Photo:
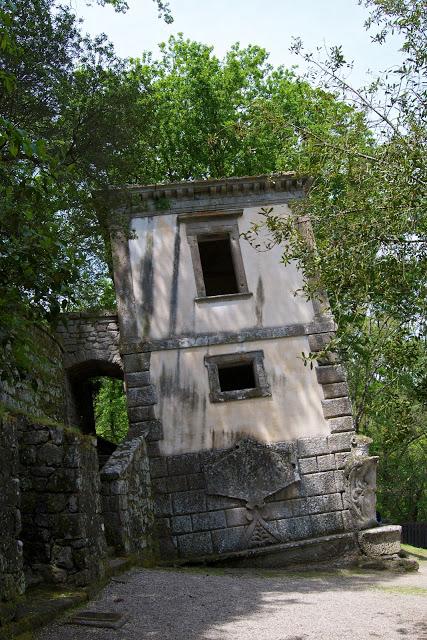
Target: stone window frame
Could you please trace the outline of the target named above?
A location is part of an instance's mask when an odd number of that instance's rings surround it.
[[[237,218],[243,214],[243,209],[235,211],[226,211],[202,212],[179,215],[179,221],[185,223],[188,244],[189,244],[196,284],[197,294],[195,301],[199,303],[226,299],[243,299],[253,296],[249,291],[243,261],[240,244],[240,234]],[[206,296],[206,291],[198,243],[199,238],[215,240],[215,237],[228,235],[238,291],[234,293],[222,294],[211,296]]]
[[[264,365],[264,354],[263,350],[253,350],[255,351],[239,352],[207,356],[204,357],[204,362],[208,372],[208,378],[210,390],[210,401],[214,403],[272,396]],[[222,364],[232,365],[237,364],[249,364],[253,364],[256,387],[251,389],[243,389],[228,391],[221,391],[218,369],[218,366]]]

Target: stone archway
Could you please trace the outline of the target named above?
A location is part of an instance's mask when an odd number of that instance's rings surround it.
[[[119,333],[117,316],[107,311],[99,313],[79,313],[63,314],[57,328],[57,335],[63,347],[63,363],[66,373],[68,389],[67,398],[67,419],[69,424],[76,426],[84,433],[96,435],[93,396],[94,389],[91,380],[95,378],[105,377],[123,380],[123,367],[119,349]],[[98,437],[98,452],[101,466],[115,449],[115,445]]]
[[[120,366],[113,362],[92,359],[81,362],[70,367],[66,370],[70,391],[69,414],[70,421],[80,428],[83,433],[96,435],[93,403],[93,388],[91,382],[92,378],[105,377],[119,379],[123,380],[123,372]]]

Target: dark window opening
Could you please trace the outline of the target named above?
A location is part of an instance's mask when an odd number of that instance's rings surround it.
[[[239,291],[236,278],[231,249],[229,236],[223,237],[208,239],[198,238],[198,245],[205,289],[206,296],[211,296],[238,293]]]
[[[220,388],[221,392],[248,389],[253,389],[257,387],[254,371],[253,362],[240,364],[234,364],[230,366],[218,366],[218,373]]]

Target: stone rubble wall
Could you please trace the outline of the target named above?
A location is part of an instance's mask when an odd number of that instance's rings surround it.
[[[13,411],[23,412],[35,416],[43,416],[64,423],[66,414],[67,382],[62,360],[63,354],[61,344],[51,335],[34,325],[33,330],[34,334],[33,339],[35,350],[34,358],[37,362],[37,367],[42,372],[37,379],[37,388],[32,387],[29,383],[24,380],[12,386],[2,379],[0,382],[0,404]]]
[[[63,347],[64,353],[63,361],[65,369],[92,361],[100,361],[114,364],[122,367],[121,359],[119,351],[119,332],[117,315],[108,311],[92,313],[70,313],[62,315],[56,329],[56,334]]]
[[[0,606],[2,601],[12,601],[24,592],[25,584],[23,568],[22,543],[20,539],[21,520],[20,511],[19,464],[17,420],[12,417],[4,415],[0,419],[0,557]]]
[[[117,447],[115,451],[104,466],[101,473],[103,514],[104,518],[107,543],[115,548],[117,552],[141,554],[147,546],[149,541],[148,537],[152,522],[153,504],[152,506],[149,466],[145,441],[144,437],[137,437],[127,440]]]
[[[70,429],[34,423],[21,418],[19,424],[21,501],[22,527],[21,536],[24,552],[24,563],[29,582],[42,580],[57,583],[70,582],[77,585],[86,585],[102,577],[104,570],[104,558],[106,554],[106,544],[102,521],[96,440]]]

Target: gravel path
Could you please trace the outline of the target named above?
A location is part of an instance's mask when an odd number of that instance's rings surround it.
[[[282,571],[190,569],[185,570],[135,569],[115,578],[85,609],[125,613],[130,616],[128,622],[118,630],[104,629],[64,624],[60,621],[46,627],[35,636],[36,640],[282,640],[368,640],[372,638],[392,640],[427,640],[427,561],[420,561],[420,572],[414,574],[358,573],[349,571],[290,574]]]

